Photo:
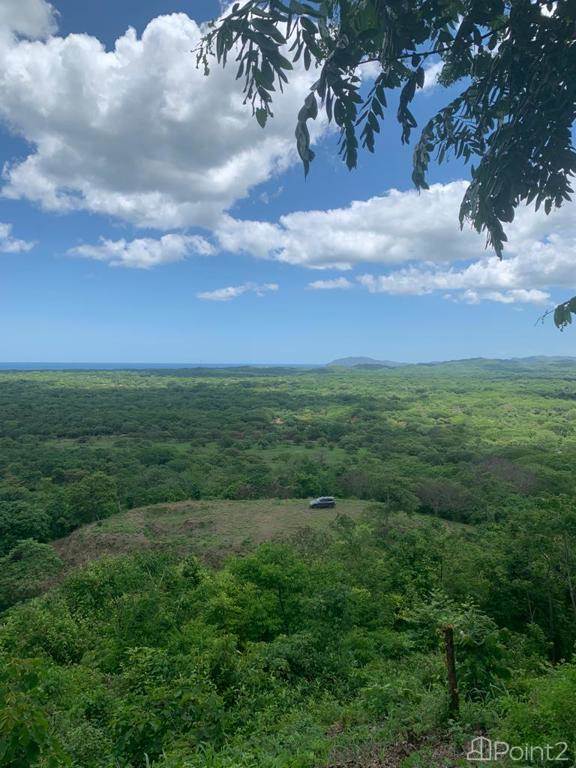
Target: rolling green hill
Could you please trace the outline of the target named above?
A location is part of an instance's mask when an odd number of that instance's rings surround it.
[[[309,510],[307,499],[260,499],[246,501],[217,500],[213,501],[185,501],[168,504],[153,505],[122,512],[104,520],[81,527],[68,536],[54,542],[53,546],[65,564],[65,571],[107,555],[116,555],[149,550],[162,550],[182,555],[195,554],[212,563],[218,563],[228,555],[246,551],[265,541],[290,537],[302,528],[323,529],[340,514],[357,520],[367,506],[367,502],[352,500],[338,501],[336,509]]]
[[[374,358],[363,356],[353,356],[336,359],[329,363],[328,367],[356,368],[364,366],[390,368],[402,367],[404,363],[395,361],[374,359]]]

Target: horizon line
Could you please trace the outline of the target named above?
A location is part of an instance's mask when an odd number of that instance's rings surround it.
[[[191,368],[280,367],[322,368],[330,366],[337,360],[344,360],[356,357],[369,357],[358,355],[352,355],[325,362],[195,362],[164,362],[142,361],[19,361],[0,361],[0,369],[7,370],[45,369],[50,368],[56,369],[75,368],[86,370],[92,370],[96,367],[103,370],[112,369],[151,368],[184,369]],[[500,357],[482,356],[428,360],[422,360],[409,362],[392,360],[382,361],[377,358],[370,358],[375,364],[391,363],[397,367],[479,361],[519,361],[533,359],[549,359],[576,360],[576,356],[566,355],[554,355],[536,354],[534,355]],[[364,364],[371,364],[369,360]]]

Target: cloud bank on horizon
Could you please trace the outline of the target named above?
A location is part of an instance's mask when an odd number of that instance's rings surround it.
[[[202,28],[184,13],[160,16],[150,22],[140,37],[130,28],[109,51],[91,34],[58,35],[56,10],[44,0],[3,0],[0,10],[0,118],[32,147],[27,155],[4,168],[2,196],[31,202],[50,214],[85,210],[163,234],[79,245],[69,250],[70,255],[97,260],[116,267],[151,268],[221,251],[281,262],[295,267],[336,273],[309,283],[310,290],[363,289],[375,294],[418,295],[437,293],[459,301],[546,304],[554,287],[576,286],[576,220],[572,203],[548,217],[521,209],[510,229],[506,258],[502,263],[485,251],[482,238],[468,229],[458,230],[457,213],[466,181],[438,184],[422,194],[395,190],[336,209],[292,211],[274,222],[238,220],[229,213],[234,204],[297,161],[293,140],[294,118],[315,75],[296,68],[290,86],[275,104],[275,117],[263,131],[243,103],[234,68],[213,67],[210,79],[197,69],[192,50],[200,40]],[[0,225],[0,251],[28,251],[31,244],[11,238],[9,225]],[[251,281],[219,291],[257,292],[258,283]],[[234,295],[216,291],[199,293],[200,298],[226,300]],[[439,66],[428,69],[426,89],[434,88]],[[313,139],[321,141],[327,126],[319,122]],[[203,229],[203,234],[189,234],[190,227]]]

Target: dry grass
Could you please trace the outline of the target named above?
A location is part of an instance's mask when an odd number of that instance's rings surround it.
[[[458,750],[451,739],[440,734],[429,734],[425,736],[408,738],[384,747],[378,744],[366,745],[358,749],[345,751],[334,755],[326,768],[462,768],[470,764],[465,758],[466,750]]]
[[[150,549],[163,549],[182,554],[196,554],[211,562],[221,561],[226,555],[247,550],[264,541],[287,537],[304,527],[323,528],[340,513],[358,519],[368,502],[352,500],[338,501],[336,509],[309,510],[307,500],[268,499],[248,501],[189,501],[138,508],[80,528],[67,537],[52,543],[65,563],[65,572],[106,555],[115,555]]]

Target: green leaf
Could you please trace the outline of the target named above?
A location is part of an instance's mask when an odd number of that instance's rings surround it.
[[[255,113],[256,119],[259,125],[263,128],[266,126],[268,115],[266,108],[256,108]]]

